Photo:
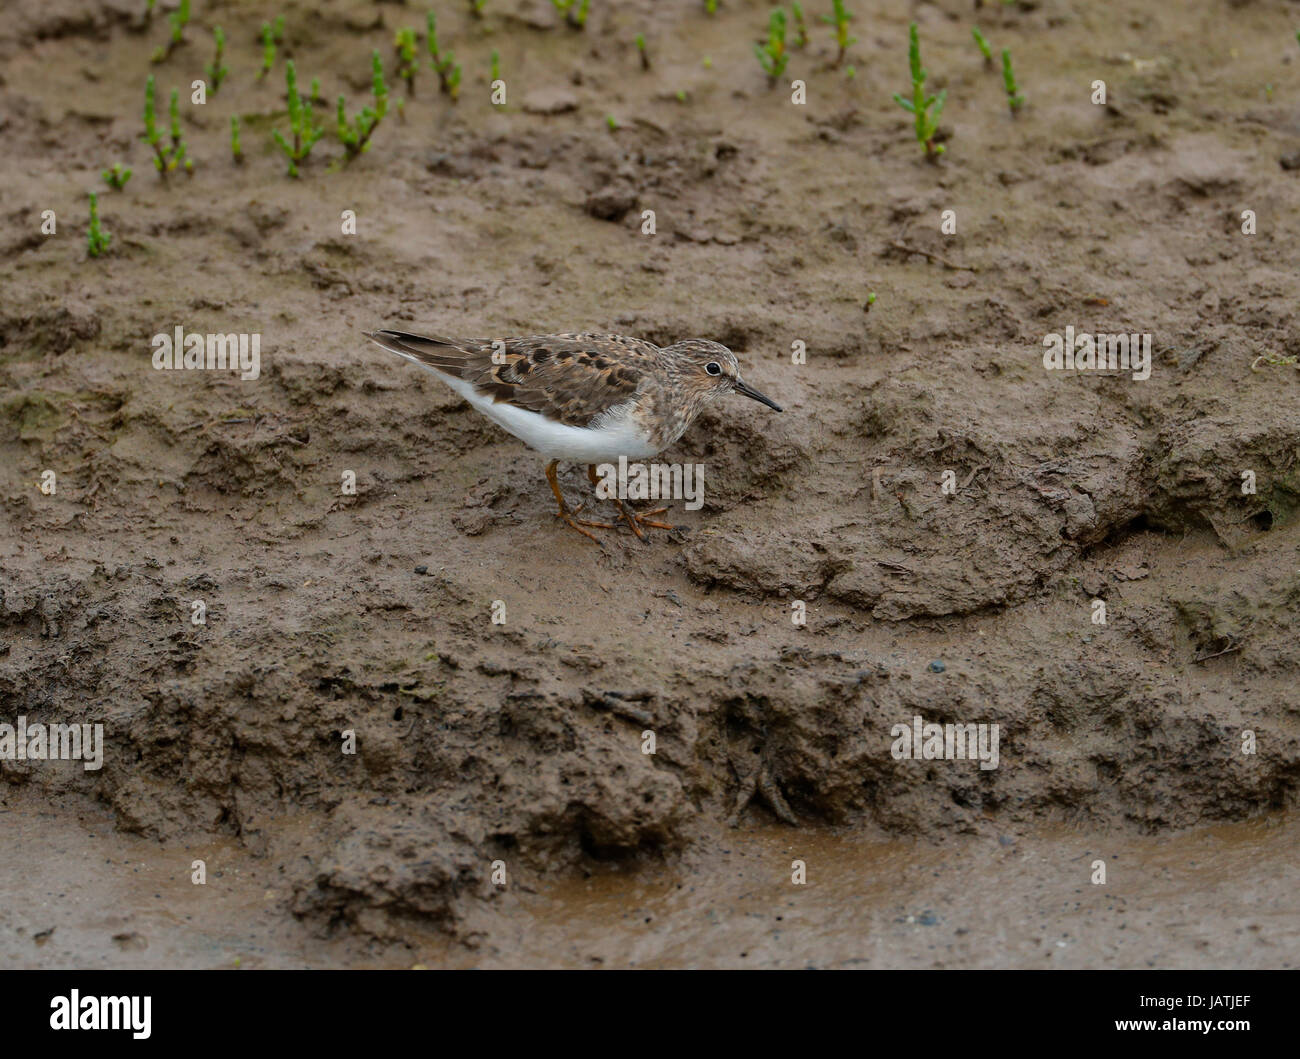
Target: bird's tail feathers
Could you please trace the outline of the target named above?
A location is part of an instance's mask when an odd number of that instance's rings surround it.
[[[424,336],[388,329],[379,330],[362,333],[378,345],[392,353],[427,369],[444,372],[459,379],[470,352],[454,339],[435,336]]]

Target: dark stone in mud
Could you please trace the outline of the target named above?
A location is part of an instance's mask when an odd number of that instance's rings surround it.
[[[422,564],[418,565],[414,568],[414,572],[418,575],[424,575],[428,573],[428,567]]]
[[[622,219],[636,204],[637,200],[635,192],[629,188],[611,187],[604,187],[589,195],[584,205],[585,212],[596,218],[616,222]]]
[[[928,668],[931,672],[938,673],[943,673],[946,669],[945,664],[940,660],[934,660],[929,663]]]
[[[1279,161],[1282,168],[1289,171],[1300,169],[1300,150],[1282,156]]]

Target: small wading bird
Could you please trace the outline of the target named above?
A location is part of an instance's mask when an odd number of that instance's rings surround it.
[[[365,335],[385,349],[432,372],[484,415],[549,459],[545,474],[559,507],[557,517],[593,541],[598,539],[582,527],[613,529],[617,524],[575,518],[581,510],[567,507],[555,472],[559,460],[587,463],[589,479],[596,485],[596,464],[652,458],[679,439],[705,406],[731,393],[743,394],[779,412],[782,407],[741,380],[736,356],[725,346],[708,340],[688,339],[663,348],[646,341],[615,335],[583,333],[467,341],[379,329]],[[642,527],[673,528],[651,519],[667,510],[663,508],[638,515],[619,499],[613,498],[623,519],[640,539]]]

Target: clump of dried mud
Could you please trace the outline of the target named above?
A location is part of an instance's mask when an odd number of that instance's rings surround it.
[[[586,32],[563,29],[542,3],[492,3],[483,23],[444,3],[439,26],[467,70],[462,102],[452,107],[423,72],[403,123],[389,118],[360,162],[331,172],[340,150],[327,137],[298,182],[287,178],[268,131],[283,120],[282,71],[257,83],[257,29],[272,7],[198,2],[189,44],[157,68],[147,60],[163,29],[136,30],[136,2],[17,1],[0,14],[1,163],[0,454],[4,547],[0,600],[0,718],[102,721],[109,745],[102,772],[0,761],[0,779],[60,799],[102,799],[124,829],[181,845],[194,832],[224,831],[283,868],[296,915],[385,937],[407,916],[463,933],[483,903],[512,900],[489,876],[497,859],[525,889],[549,873],[604,860],[669,858],[789,806],[803,828],[831,824],[940,838],[1050,820],[1154,832],[1294,805],[1300,766],[1294,619],[1300,606],[1300,375],[1282,360],[1300,355],[1297,173],[1278,163],[1300,149],[1300,74],[1286,4],[1132,3],[1123,21],[1075,1],[976,12],[995,44],[1011,47],[1029,107],[1014,121],[970,42],[968,5],[859,3],[854,79],[830,68],[826,33],[791,61],[809,104],[768,88],[750,52],[767,8],[733,1],[712,20],[693,4],[596,3]],[[706,466],[706,506],[645,546],[623,536],[598,549],[554,522],[540,463],[441,385],[367,347],[358,332],[382,323],[466,335],[609,329],[663,342],[698,335],[727,343],[784,415],[739,401],[710,411],[665,458]],[[287,6],[287,55],[355,110],[366,91],[370,48],[389,56],[394,28],[422,24],[423,9],[341,0]],[[138,140],[144,77],[154,71],[163,93],[202,75],[214,22],[227,29],[231,78],[206,106],[183,108],[195,177],[159,183]],[[1043,336],[1066,329],[1153,335],[1151,379],[1044,371]],[[1001,725],[1000,767],[893,760],[889,729],[913,717]],[[186,330],[262,334],[262,376],[152,371],[151,336]],[[948,95],[943,164],[927,166],[889,94],[906,88],[906,22],[920,21],[926,63]],[[100,194],[111,255],[85,257],[84,192],[119,158],[137,171],[125,192]],[[485,84],[490,50],[499,49],[511,102],[494,110]],[[230,113],[245,115],[245,166],[230,164],[225,131]],[[648,36],[655,66],[641,74],[631,38]],[[39,235],[42,210],[57,211],[58,236]],[[1096,78],[1108,81],[1110,106],[1089,101]],[[1257,211],[1258,234],[1241,234],[1241,210]],[[344,209],[358,214],[357,236],[339,233]],[[939,234],[944,209],[957,212],[957,234]]]

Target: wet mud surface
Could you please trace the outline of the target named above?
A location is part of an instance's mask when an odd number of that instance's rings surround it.
[[[1063,826],[993,839],[957,838],[946,842],[758,825],[696,850],[674,867],[631,865],[562,872],[488,912],[478,908],[461,939],[411,924],[400,938],[386,943],[351,932],[322,933],[313,922],[280,915],[283,875],[276,865],[219,836],[188,846],[208,871],[200,886],[180,850],[114,831],[110,813],[54,811],[26,797],[1,813],[13,857],[0,866],[7,907],[0,917],[6,967],[152,967],[250,969],[274,967],[469,968],[879,968],[1294,967],[1300,941],[1294,874],[1295,823],[1276,816],[1152,837],[1113,833],[1101,838]],[[311,829],[311,820],[286,818],[283,830]],[[1108,866],[1105,885],[1093,883],[1098,858]],[[800,861],[806,881],[794,884],[791,866]]]
[[[1294,966],[1294,826],[1300,747],[1295,615],[1300,605],[1300,280],[1299,63],[1290,4],[1029,3],[975,12],[966,4],[856,3],[851,80],[820,25],[787,72],[808,82],[806,106],[767,86],[752,53],[767,6],[596,2],[586,31],[563,28],[543,3],[490,3],[483,22],[440,4],[439,30],[466,70],[460,103],[450,104],[427,72],[356,163],[327,135],[293,181],[269,134],[284,125],[283,56],[355,112],[368,89],[372,47],[391,65],[393,30],[423,27],[424,8],[354,1],[269,6],[196,2],[187,46],[151,65],[163,24],[139,32],[135,2],[15,1],[0,12],[0,569],[0,719],[104,724],[105,766],[0,760],[5,893],[67,876],[85,910],[37,946],[42,919],[8,917],[4,950],[24,965],[64,965],[71,934],[102,962],[528,965],[841,965]],[[556,522],[540,461],[435,380],[368,345],[359,332],[382,325],[469,336],[607,329],[665,343],[697,335],[726,343],[783,415],[739,399],[709,410],[662,459],[706,466],[706,503],[645,544],[623,533],[596,547]],[[211,60],[211,25],[225,26],[230,77],[206,105],[180,108],[195,175],[158,181],[140,139],[144,78],[183,91]],[[1151,378],[1044,370],[1044,336],[1065,331],[1152,334]],[[261,334],[261,376],[152,370],[151,337],[186,331]],[[1000,725],[999,766],[892,758],[890,727],[914,718]],[[891,93],[907,91],[906,32],[914,18],[935,88],[947,89],[942,164],[926,164]],[[217,899],[160,894],[206,849],[241,866],[238,893]],[[1028,104],[1014,120],[970,39],[971,21],[1012,54]],[[270,78],[257,82],[259,25],[283,10],[287,37]],[[97,184],[110,253],[86,256],[86,191]],[[644,911],[653,921],[629,950],[600,940],[602,930]],[[789,896],[789,861],[809,848],[810,896]],[[103,187],[98,171],[120,159],[136,171],[123,193]],[[510,93],[503,110],[488,101],[493,48]],[[1084,864],[1119,850],[1107,886],[1091,886]],[[106,860],[91,879],[78,861],[86,828]],[[244,165],[229,160],[229,115],[243,116]],[[128,892],[140,929],[103,911]],[[581,467],[561,474],[571,500],[589,490]],[[643,74],[630,40],[641,31],[655,59]],[[852,944],[833,938],[836,913],[855,924]]]

